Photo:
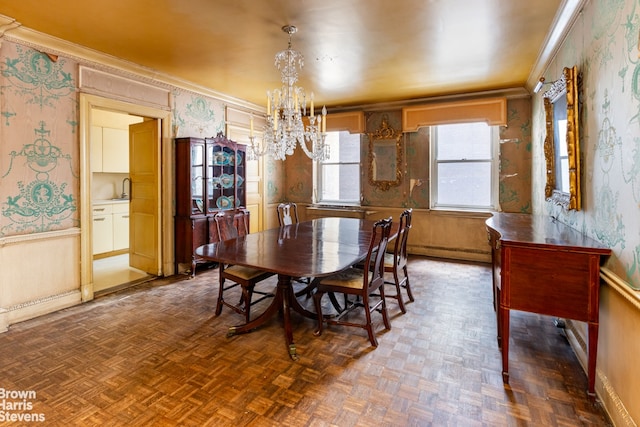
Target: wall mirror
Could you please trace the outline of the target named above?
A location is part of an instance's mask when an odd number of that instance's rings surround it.
[[[556,81],[552,83],[551,87],[543,96],[546,121],[546,137],[544,143],[544,151],[546,163],[546,176],[545,197],[569,210],[580,210],[581,206],[580,181],[579,113],[579,77],[576,66],[571,68],[565,67],[562,76]]]
[[[374,132],[368,134],[369,138],[369,183],[381,190],[388,190],[390,187],[399,185],[402,180],[402,148],[401,144],[402,132],[394,130],[388,123],[388,118],[386,115],[382,117],[380,128]]]

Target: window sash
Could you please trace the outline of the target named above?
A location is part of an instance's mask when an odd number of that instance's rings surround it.
[[[314,182],[315,184],[314,191],[315,198],[314,202],[322,204],[340,204],[357,205],[360,203],[361,189],[360,135],[351,134],[346,137],[351,138],[358,138],[349,141],[352,145],[353,152],[348,153],[342,152],[348,160],[344,161],[336,161],[335,154],[340,153],[340,149],[337,145],[342,138],[341,137],[345,131],[340,132],[334,132],[339,135],[328,135],[334,138],[332,145],[331,152],[332,156],[327,160],[320,162],[314,162],[315,177]],[[344,179],[345,174],[357,177],[357,183],[354,187],[354,179]]]
[[[498,202],[498,130],[497,126],[491,126],[489,136],[491,158],[454,158],[438,159],[438,149],[439,143],[437,127],[433,126],[430,131],[431,137],[431,184],[430,189],[431,209],[472,210],[483,211],[496,209]],[[469,168],[473,168],[475,165],[478,173],[469,175]],[[481,174],[482,165],[488,165],[489,170]],[[453,182],[444,182],[448,179]]]

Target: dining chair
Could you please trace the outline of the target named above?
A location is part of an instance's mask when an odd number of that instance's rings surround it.
[[[393,250],[385,253],[384,262],[384,269],[385,273],[392,273],[393,277],[393,281],[384,280],[386,285],[394,285],[396,289],[396,293],[391,295],[387,293],[385,297],[397,299],[401,312],[406,314],[406,309],[401,290],[402,288],[406,289],[409,301],[413,302],[414,298],[411,291],[407,267],[407,262],[408,258],[407,251],[407,243],[409,232],[411,228],[412,210],[411,208],[402,212],[399,219],[399,226],[398,233],[395,239]],[[404,277],[400,280],[400,271],[402,271]]]
[[[296,203],[292,202],[284,202],[286,203],[281,203],[277,206],[278,220],[280,226],[293,224],[298,223],[298,214],[297,207]]]
[[[223,304],[240,314],[244,314],[247,322],[250,321],[251,306],[267,298],[275,296],[272,292],[255,291],[256,284],[272,276],[273,273],[249,267],[236,265],[226,265],[222,262],[219,266],[219,290],[215,315],[220,316]],[[240,210],[218,212],[214,217],[220,241],[228,240],[240,237],[249,233],[249,219],[247,210],[239,209]],[[224,299],[225,292],[238,286],[242,287],[240,301],[236,304],[230,303]],[[260,294],[260,298],[253,300],[253,293]],[[232,284],[224,286],[228,279]]]
[[[378,309],[382,315],[384,325],[387,330],[391,328],[388,317],[384,292],[384,259],[389,237],[392,218],[375,221],[367,254],[363,265],[372,267],[363,269],[352,267],[330,276],[315,279],[316,289],[314,300],[317,316],[318,328],[314,333],[317,337],[323,333],[323,323],[359,327],[367,331],[372,346],[377,347],[378,343],[374,332],[371,314]],[[335,317],[323,316],[321,300],[323,295],[330,292],[356,296],[355,300]],[[363,308],[365,319],[364,323],[358,323],[343,319],[350,313],[357,308]],[[379,301],[372,303],[369,298],[379,296]]]
[[[277,207],[277,212],[279,224],[280,227],[296,224],[300,221],[299,220],[297,208],[297,204],[293,202],[282,202]],[[307,285],[304,288],[295,292],[295,296],[298,297],[305,295],[309,298],[314,287],[310,286],[311,282],[311,278],[305,277],[292,278],[296,282]]]

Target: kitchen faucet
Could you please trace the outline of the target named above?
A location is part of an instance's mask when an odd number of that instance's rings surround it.
[[[125,185],[126,181],[129,181],[129,185],[131,186],[131,182],[130,178],[127,177],[123,179],[122,184],[122,191],[121,198],[123,199],[127,199],[128,197],[127,193],[125,191]]]

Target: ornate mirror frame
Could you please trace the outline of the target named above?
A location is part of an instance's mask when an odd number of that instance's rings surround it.
[[[402,168],[403,154],[401,142],[403,132],[395,130],[389,125],[387,115],[382,117],[380,128],[374,132],[368,134],[369,138],[368,170],[369,184],[383,191],[389,190],[390,187],[399,185],[402,181]],[[386,159],[383,162],[378,161],[378,157]]]
[[[549,90],[543,95],[546,125],[546,135],[544,143],[544,151],[546,163],[546,175],[545,198],[569,210],[581,210],[580,173],[579,114],[579,87],[577,66],[571,68],[565,67],[561,78],[554,82]],[[560,147],[562,135],[555,135],[556,131],[563,128],[559,124],[558,116],[566,117],[566,166],[568,170],[568,188],[562,188],[562,184],[557,177],[562,168],[558,163],[559,156],[564,152]],[[564,108],[566,99],[566,111],[559,111],[558,108]]]

